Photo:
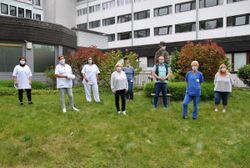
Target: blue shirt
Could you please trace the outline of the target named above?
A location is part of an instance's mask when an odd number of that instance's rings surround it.
[[[127,66],[123,68],[123,70],[125,73],[128,81],[134,82],[133,81],[135,75],[134,68],[131,66],[127,67]]]
[[[190,72],[187,72],[186,77],[185,76],[187,83],[186,93],[191,96],[200,96],[201,94],[201,84],[204,80],[203,74],[202,73],[198,71],[195,73],[192,72],[192,71],[188,71]]]
[[[158,76],[161,77],[166,78],[167,76],[166,72],[167,72],[166,68],[164,64],[162,65],[159,64],[158,71]],[[156,80],[156,83],[167,83],[167,80],[164,81]],[[156,65],[154,65],[153,70],[156,74]],[[169,72],[170,72],[169,68],[168,71]]]

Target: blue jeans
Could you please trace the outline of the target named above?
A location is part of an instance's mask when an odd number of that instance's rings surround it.
[[[133,93],[133,82],[130,81],[132,80],[128,80],[128,90],[126,94],[126,98],[129,99],[133,100],[133,96],[134,98]]]
[[[214,92],[215,100],[215,105],[219,105],[221,100],[222,97],[222,102],[224,106],[226,106],[228,101],[229,92],[220,92],[216,91]]]
[[[158,102],[158,100],[160,92],[162,92],[163,102],[164,107],[167,107],[167,83],[155,83],[155,91],[154,102],[154,106],[156,109]]]
[[[198,110],[198,106],[200,98],[200,96],[191,96],[186,93],[185,96],[183,103],[183,107],[182,116],[185,117],[187,116],[188,110],[188,105],[191,100],[193,100],[193,107],[194,105],[193,114],[193,119],[196,119],[197,118]]]

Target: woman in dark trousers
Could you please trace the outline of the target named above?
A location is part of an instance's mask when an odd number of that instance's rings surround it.
[[[19,65],[16,65],[13,72],[12,77],[13,75],[13,80],[15,88],[18,90],[18,96],[20,104],[21,105],[23,105],[23,90],[25,90],[27,95],[29,105],[30,104],[32,104],[31,95],[32,75],[31,71],[28,65],[26,65],[26,58],[24,57],[20,57],[19,60]]]
[[[128,89],[128,84],[126,75],[124,71],[122,71],[122,65],[118,63],[115,67],[115,71],[112,73],[111,78],[111,89],[112,91],[115,95],[115,101],[116,109],[119,115],[120,114],[126,115],[126,98],[125,100],[126,93]],[[121,96],[122,104],[122,109],[120,109],[120,104],[119,99]]]

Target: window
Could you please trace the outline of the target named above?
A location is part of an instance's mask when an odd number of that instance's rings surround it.
[[[33,4],[37,6],[41,6],[41,4],[40,0],[33,0]]]
[[[105,26],[111,25],[115,24],[115,17],[110,18],[104,19],[102,21],[102,25]]]
[[[96,20],[98,21],[89,22],[89,28],[92,29],[90,28],[95,28],[100,27],[100,20]]]
[[[89,7],[89,13],[92,13],[100,11],[100,4],[92,6]]]
[[[231,3],[243,1],[245,0],[227,0],[227,3]]]
[[[165,26],[161,27],[155,27],[154,30],[154,35],[157,36],[163,35],[172,34],[172,26]]]
[[[155,8],[154,11],[154,16],[157,17],[155,16],[160,16],[167,15],[172,13],[172,6],[165,6],[167,7]]]
[[[1,52],[0,61],[0,72],[12,72],[15,66],[16,65],[18,64],[18,60],[19,58],[22,54],[22,44],[6,44],[0,43],[0,54]]]
[[[1,13],[4,14],[8,14],[8,5],[3,3],[1,3]]]
[[[10,15],[12,16],[16,16],[17,15],[16,8],[15,6],[10,6]]]
[[[116,41],[115,40],[115,34],[112,34],[108,35],[108,42]]]
[[[131,35],[131,31],[129,32],[118,33],[118,40],[124,40],[131,39],[132,33]]]
[[[238,69],[247,64],[247,53],[234,53],[234,71],[238,71]]]
[[[115,7],[115,0],[111,0],[113,1],[110,1],[102,3],[102,9],[105,10],[111,9]]]
[[[31,10],[27,10],[26,8],[26,18],[32,19],[32,11]]]
[[[149,37],[150,35],[150,29],[145,29],[141,30],[138,30],[134,31],[134,37],[137,38]]]
[[[46,69],[51,66],[55,66],[55,47],[51,45],[37,44],[33,44],[34,60],[34,71],[37,72],[45,72]]]
[[[134,13],[134,19],[137,20],[145,19],[150,17],[150,10],[147,10],[143,11]]]
[[[39,14],[35,14],[35,20],[41,21],[41,15]]]
[[[87,23],[82,23],[84,24],[79,24],[76,26],[80,29],[87,29]]]
[[[118,20],[117,18],[118,22],[118,23],[122,23],[126,22],[131,21],[131,14],[125,14],[127,15],[118,16]]]
[[[121,6],[129,4],[133,1],[131,0],[117,0],[117,6]]]
[[[215,6],[222,5],[223,4],[223,0],[200,0],[199,4],[200,8],[205,8]]]
[[[24,18],[24,9],[22,8],[18,8],[18,17]]]
[[[196,27],[196,26],[195,22],[191,22],[193,23],[187,23],[175,25],[175,29],[176,33],[189,32],[195,31]]]
[[[250,24],[250,14],[245,14],[243,15],[233,16],[227,17],[227,25],[228,27],[233,26],[237,26]]]
[[[153,67],[155,64],[154,57],[147,57],[147,67]]]
[[[208,20],[204,21],[200,21],[200,30],[206,30],[219,28],[223,27],[223,18],[219,18],[219,19]]]
[[[196,9],[196,2],[194,1],[189,1],[191,2],[187,2],[178,4],[175,5],[175,9],[176,13],[182,12],[189,11]]]

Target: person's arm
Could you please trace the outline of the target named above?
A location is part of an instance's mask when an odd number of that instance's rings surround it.
[[[58,78],[66,78],[68,77],[64,74],[60,74],[58,70],[58,67],[56,67],[55,70],[55,77]]]
[[[29,67],[29,81],[30,87],[32,84],[32,73]]]
[[[204,77],[202,73],[200,75],[200,84],[204,82]]]
[[[114,86],[114,73],[112,73],[111,78],[111,79],[110,83],[112,92],[115,93]]]
[[[188,71],[185,76],[185,79],[188,84],[188,73],[189,75]]]
[[[17,67],[15,67],[13,71],[12,78],[13,76],[13,83],[16,87],[17,85]]]
[[[96,66],[97,71],[96,76],[97,81],[99,81],[99,77],[100,71],[98,67]]]

